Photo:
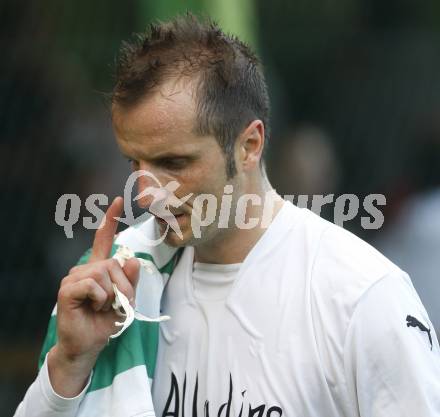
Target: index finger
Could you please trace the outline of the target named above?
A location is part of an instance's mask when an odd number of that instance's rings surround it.
[[[115,235],[117,230],[118,222],[115,218],[121,216],[123,208],[123,197],[116,197],[108,208],[103,219],[103,225],[96,230],[90,258],[88,262],[93,262],[108,259],[110,255]]]

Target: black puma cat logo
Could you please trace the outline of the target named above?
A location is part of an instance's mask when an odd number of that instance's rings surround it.
[[[417,327],[422,331],[423,331],[427,332],[429,339],[431,347],[431,351],[432,349],[432,343],[431,330],[426,327],[419,321],[415,318],[413,316],[407,315],[406,319],[407,323],[407,327]]]

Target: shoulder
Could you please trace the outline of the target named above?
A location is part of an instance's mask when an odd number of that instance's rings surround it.
[[[364,292],[382,278],[389,274],[405,274],[402,270],[368,243],[343,228],[326,221],[311,213],[307,221],[320,231],[317,235],[316,249],[311,267],[311,285],[312,291],[326,297],[344,299],[346,306],[351,303],[353,308]]]
[[[282,215],[281,222],[277,222],[276,237],[271,239],[270,243],[275,248],[272,252],[281,265],[288,264],[295,270],[304,274],[305,285],[309,288],[310,297],[322,302],[321,308],[336,308],[341,305],[334,300],[343,300],[344,305],[348,308],[354,308],[357,301],[368,288],[387,274],[397,271],[403,272],[393,263],[369,244],[343,228],[323,219],[307,209],[301,209],[286,201]]]
[[[310,257],[308,282],[310,298],[310,309],[317,337],[326,345],[330,338],[340,346],[336,349],[341,353],[349,325],[360,301],[377,284],[388,277],[394,277],[389,281],[391,286],[398,282],[404,287],[412,284],[407,274],[368,243],[346,230],[322,219],[309,211],[304,219],[304,228],[310,236],[309,240],[313,243],[313,253]],[[369,305],[380,304],[387,296],[390,286],[377,286],[376,291],[372,291],[369,298]]]
[[[346,344],[350,338],[362,340],[365,349],[373,351],[378,340],[387,338],[390,342],[390,353],[393,345],[398,339],[400,346],[421,342],[423,349],[429,346],[431,350],[435,347],[438,353],[438,347],[433,345],[433,338],[435,338],[435,331],[427,312],[408,275],[402,271],[388,274],[373,285],[365,292],[357,304],[351,320],[347,336]],[[420,332],[407,331],[411,327],[419,328]],[[427,340],[424,336],[422,332],[426,332]],[[418,335],[418,340],[413,338]]]
[[[368,415],[374,414],[374,409],[380,409],[387,403],[385,415],[402,415],[403,409],[410,415],[437,416],[440,409],[439,394],[440,386],[440,348],[434,328],[423,305],[408,276],[404,273],[394,272],[385,276],[368,289],[359,300],[346,333],[343,352],[345,375],[352,398],[359,399],[360,411]]]

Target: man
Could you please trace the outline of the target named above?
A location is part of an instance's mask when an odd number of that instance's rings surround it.
[[[339,417],[440,416],[440,348],[430,320],[407,275],[375,250],[352,234],[284,201],[274,193],[265,176],[262,160],[265,139],[268,135],[268,97],[262,72],[253,53],[240,40],[224,35],[218,27],[188,16],[155,26],[134,44],[125,46],[119,62],[111,116],[118,145],[136,169],[152,174],[139,176],[140,204],[154,213],[153,178],[163,185],[179,183],[172,191],[181,204],[170,205],[170,213],[160,215],[114,237],[124,201],[118,197],[108,209],[103,227],[97,230],[91,253],[63,279],[58,296],[56,314],[52,317],[42,356],[41,370],[15,415],[20,416],[142,416]],[[129,300],[139,313],[152,316],[169,315],[171,319],[158,325],[136,320],[117,338],[108,340],[116,332],[115,293],[117,300]],[[219,213],[211,223],[204,221],[210,213],[210,201],[221,201],[229,216]],[[125,261],[110,259],[116,248],[123,248],[137,255]],[[164,243],[154,246],[151,241],[168,230]],[[174,219],[179,227],[168,228]],[[127,318],[131,306],[125,305]]]

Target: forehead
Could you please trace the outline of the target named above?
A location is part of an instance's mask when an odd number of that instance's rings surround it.
[[[129,108],[124,108],[117,104],[112,105],[112,122],[115,134],[120,145],[137,143],[154,147],[155,144],[163,144],[164,140],[170,142],[176,141],[184,146],[184,141],[196,136],[194,132],[196,108],[194,97],[194,83],[187,79],[179,79],[166,82],[140,102]]]

